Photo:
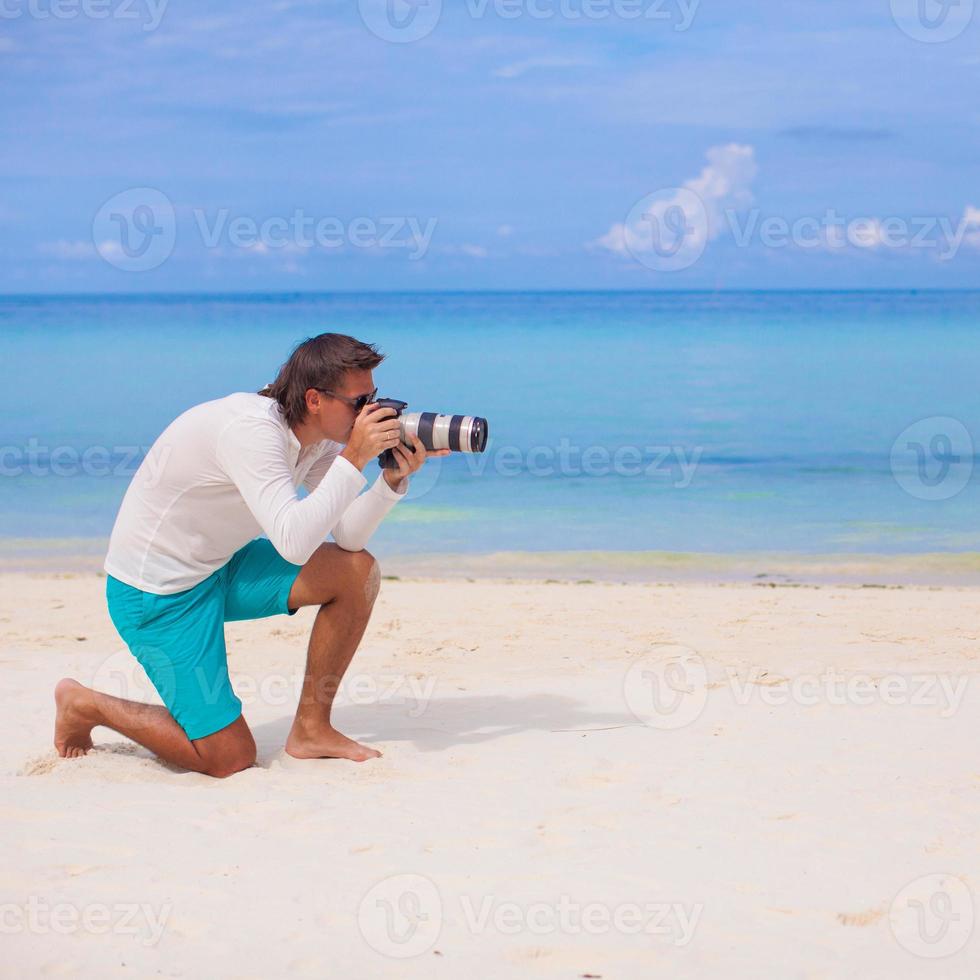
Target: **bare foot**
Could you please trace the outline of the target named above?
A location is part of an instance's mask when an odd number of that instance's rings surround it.
[[[290,756],[300,759],[331,758],[342,758],[357,762],[362,762],[381,756],[381,752],[363,745],[347,737],[332,727],[322,727],[312,731],[299,729],[295,724],[286,741],[286,751]]]
[[[55,689],[56,713],[54,743],[59,755],[64,758],[75,758],[85,755],[93,746],[90,732],[95,725],[91,711],[87,710],[90,691],[74,679],[66,678],[58,682]]]

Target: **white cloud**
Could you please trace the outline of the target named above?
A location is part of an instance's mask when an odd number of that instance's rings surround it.
[[[47,256],[67,260],[77,260],[93,258],[96,254],[95,245],[90,241],[77,241],[60,240],[49,242],[38,245],[38,252]]]
[[[488,258],[489,254],[488,249],[483,246],[477,244],[463,243],[465,244],[451,245],[444,246],[438,250],[447,255],[461,255],[472,258],[483,259]]]
[[[960,220],[960,227],[963,231],[963,241],[972,247],[980,249],[980,208],[972,205],[967,205]]]
[[[945,216],[922,216],[909,219],[896,216],[885,218],[866,216],[844,219],[835,214],[834,222],[825,221],[822,231],[822,244],[825,249],[835,254],[843,254],[851,250],[868,251],[883,249],[902,254],[932,252],[943,262],[955,257],[962,245],[980,249],[980,208],[968,204],[958,220]]]
[[[503,225],[499,226],[496,233],[499,237],[506,238],[511,236],[514,232],[513,226],[504,223]]]
[[[557,56],[540,56],[529,58],[496,68],[492,73],[495,77],[507,79],[518,78],[532,70],[547,69],[561,69],[583,67],[588,67],[592,62],[579,58],[573,58]]]
[[[826,246],[830,249],[842,249],[849,245],[861,249],[875,249],[892,243],[890,237],[885,229],[881,220],[875,217],[861,217],[853,220],[844,225],[828,225],[824,231]]]
[[[667,188],[645,197],[632,209],[625,222],[613,224],[607,233],[591,244],[619,254],[637,256],[655,250],[652,227],[658,224],[669,229],[677,225],[679,216],[683,223],[681,250],[677,256],[682,266],[685,254],[698,257],[708,242],[718,237],[725,226],[724,211],[743,209],[753,202],[750,186],[758,172],[753,146],[732,143],[712,147],[706,152],[707,164],[698,176],[690,178],[679,187]]]

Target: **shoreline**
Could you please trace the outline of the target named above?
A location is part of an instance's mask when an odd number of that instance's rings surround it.
[[[784,552],[717,553],[641,551],[504,551],[487,553],[378,554],[384,578],[415,580],[510,580],[564,583],[616,582],[662,584],[680,583],[709,584],[750,583],[775,586],[838,585],[895,587],[904,586],[980,586],[980,552],[880,553],[811,554]],[[100,573],[108,539],[96,538],[0,538],[0,574],[31,573]]]

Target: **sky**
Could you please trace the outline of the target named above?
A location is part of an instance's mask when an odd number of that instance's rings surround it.
[[[412,0],[228,0],[0,0],[0,293],[551,289],[971,288],[980,286],[980,18],[972,0]]]

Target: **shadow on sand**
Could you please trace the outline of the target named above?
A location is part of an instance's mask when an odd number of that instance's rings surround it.
[[[476,744],[530,731],[562,733],[572,737],[577,733],[645,726],[628,712],[595,711],[573,698],[550,694],[534,694],[521,696],[484,695],[434,698],[424,701],[407,700],[401,703],[337,706],[333,719],[337,728],[353,738],[371,745],[396,742],[409,742],[420,752],[439,752],[461,745]],[[282,748],[292,723],[292,714],[253,727],[261,758]]]

